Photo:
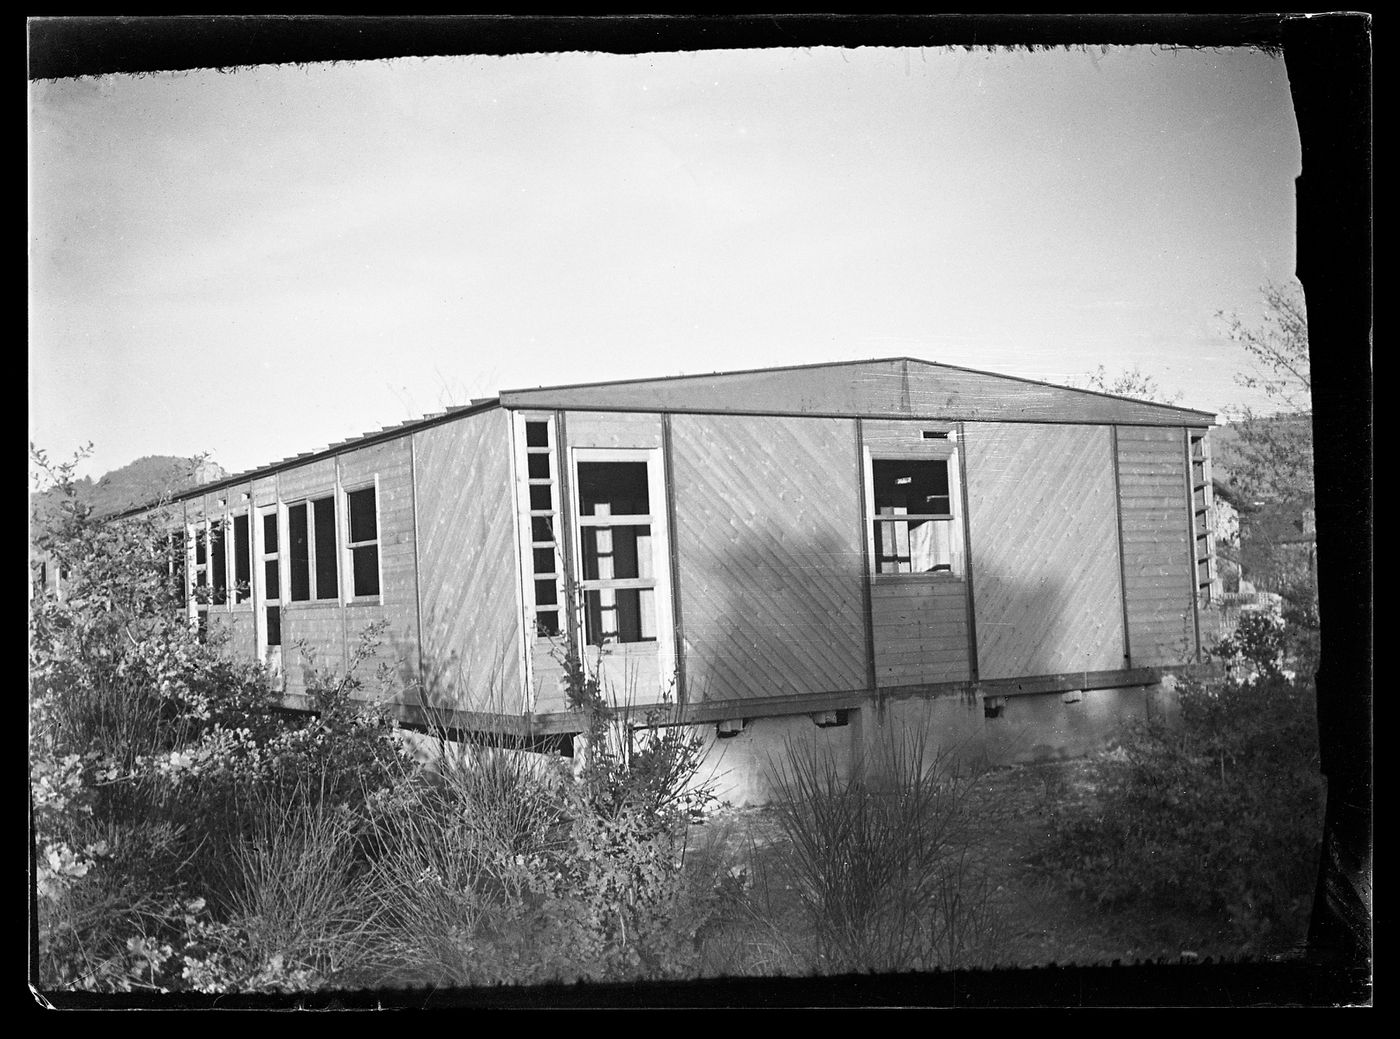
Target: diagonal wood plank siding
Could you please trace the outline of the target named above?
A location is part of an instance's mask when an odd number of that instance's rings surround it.
[[[674,416],[672,478],[678,527],[673,533],[678,564],[688,691],[691,700],[759,697],[865,687],[866,683],[858,481],[853,448],[855,424],[848,420],[714,416]]]
[[[1105,426],[967,424],[965,452],[980,678],[991,679],[1086,670],[1106,670],[1123,667],[1122,612],[1110,429]]]
[[[1125,594],[1133,665],[1148,666],[1181,663],[1194,659],[1193,591],[1190,565],[1191,549],[1187,531],[1188,513],[1184,448],[1182,429],[1118,428],[1118,465],[1122,511]]]
[[[514,714],[523,711],[523,685],[519,665],[520,615],[518,577],[513,540],[515,525],[510,465],[509,415],[497,410],[414,433],[418,522],[424,695],[430,703],[470,710]]]

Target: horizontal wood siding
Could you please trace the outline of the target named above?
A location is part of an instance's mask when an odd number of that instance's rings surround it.
[[[380,581],[380,602],[352,601],[346,604],[345,629],[351,660],[371,627],[382,622],[387,625],[371,652],[362,659],[359,672],[365,696],[377,697],[386,693],[398,696],[417,685],[418,662],[417,597],[411,452],[408,437],[377,444],[339,456],[339,471],[342,490],[349,491],[378,483],[377,495]],[[348,559],[343,557],[341,582],[348,596],[352,585]],[[382,690],[376,678],[381,665],[388,669],[389,687]]]
[[[415,433],[423,667],[422,699],[428,704],[463,710],[518,714],[524,709],[524,687],[519,665],[521,610],[514,542],[515,530],[508,413],[497,409]]]
[[[896,581],[878,582],[872,585],[871,592],[877,685],[883,687],[951,681],[964,681],[970,679],[966,609],[966,584],[957,578],[913,575]]]
[[[654,413],[572,412],[566,415],[566,429],[569,447],[614,448],[661,448],[661,416]]]
[[[345,621],[338,600],[293,602],[289,600],[290,586],[284,586],[281,614],[283,667],[286,678],[285,691],[293,695],[306,693],[314,671],[335,675],[342,673],[346,663]],[[334,458],[326,458],[278,473],[278,498],[284,504],[333,495],[336,489],[336,464]],[[282,533],[285,559],[291,540],[284,520]]]
[[[1123,666],[1122,621],[1110,428],[1103,426],[969,423],[965,429],[964,453],[971,538],[980,679],[992,679],[1076,671],[1112,670]]]
[[[1122,514],[1124,589],[1133,665],[1138,666],[1164,665],[1194,661],[1193,595],[1183,435],[1181,429],[1118,428],[1118,465]]]
[[[691,702],[811,693],[864,687],[867,681],[862,603],[863,570],[857,473],[852,456],[854,423],[847,420],[721,416],[675,416],[672,431],[673,462],[672,477],[677,529],[672,532],[677,557],[688,696]]]

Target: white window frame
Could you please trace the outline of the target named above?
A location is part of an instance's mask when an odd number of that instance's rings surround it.
[[[279,503],[273,502],[265,505],[252,507],[250,511],[253,525],[253,579],[251,589],[255,615],[255,627],[259,656],[265,660],[269,648],[281,648],[281,641],[274,647],[269,647],[266,608],[276,605],[281,612],[286,602],[285,590],[287,586],[285,541],[284,510]],[[277,534],[278,550],[268,554],[264,529],[265,519],[272,516]],[[275,600],[269,596],[266,567],[270,561],[276,566],[279,593]]]
[[[517,471],[517,507],[519,522],[522,572],[524,576],[523,596],[527,637],[530,643],[562,637],[567,630],[568,620],[565,586],[566,569],[563,555],[564,539],[557,431],[552,413],[518,412],[514,428],[516,457],[520,462]],[[556,605],[539,607],[536,601],[536,581],[549,580],[550,572],[535,570],[535,549],[553,547],[555,566],[553,574]],[[531,509],[530,487],[546,485],[550,486],[552,507],[548,510]],[[547,431],[547,442],[544,448],[528,446],[526,431],[528,423],[544,423]],[[551,518],[554,541],[535,542],[533,535],[534,518]],[[548,456],[549,477],[531,478],[529,471],[529,458],[532,454]],[[556,613],[558,635],[540,634],[537,618],[539,612]]]
[[[282,599],[282,604],[297,607],[320,605],[343,604],[344,569],[342,565],[343,541],[339,531],[342,523],[337,495],[333,489],[324,493],[305,496],[289,502],[283,507],[286,514],[279,535],[279,546],[287,559],[283,571],[288,579]],[[318,585],[315,504],[325,500],[330,500],[334,511],[332,528],[336,542],[332,552],[337,568],[334,595],[321,596]],[[308,554],[308,579],[309,599],[292,599],[291,578],[290,510],[299,505],[306,506]]]
[[[226,583],[226,606],[231,611],[246,611],[252,608],[254,600],[254,577],[255,559],[253,527],[253,510],[249,507],[240,507],[229,511],[223,517],[226,560],[225,565]],[[245,597],[239,602],[236,587],[238,582],[237,569],[237,556],[236,521],[239,516],[246,517],[248,524],[248,536],[249,588]]]
[[[670,583],[670,557],[666,502],[666,475],[661,448],[608,448],[570,447],[570,484],[572,521],[570,535],[573,549],[574,585],[580,595],[574,633],[579,646],[586,647],[586,592],[640,588],[653,590],[655,640],[635,643],[606,643],[603,648],[610,652],[647,652],[642,647],[656,646],[663,680],[674,672],[674,655],[672,591]],[[580,511],[578,497],[580,462],[646,462],[650,513],[636,516],[583,516]],[[649,578],[584,580],[582,532],[585,527],[608,527],[626,525],[651,526],[651,567],[653,576]]]
[[[948,438],[896,445],[865,446],[863,474],[866,518],[865,533],[871,580],[877,584],[935,580],[965,580],[966,562],[960,456],[955,432],[949,432]],[[876,513],[873,464],[877,461],[943,461],[947,463],[949,508],[948,514],[906,514],[895,517],[882,517]],[[877,523],[907,522],[911,520],[927,520],[948,523],[950,566],[949,571],[924,571],[904,573],[880,573],[876,550],[875,532]]]
[[[371,480],[360,482],[342,489],[342,509],[338,520],[342,547],[341,556],[341,571],[345,576],[341,579],[344,589],[345,602],[369,603],[382,602],[384,590],[383,575],[383,537],[380,505],[381,497],[378,473]],[[351,520],[350,495],[367,491],[374,491],[374,538],[357,542],[351,540]],[[376,586],[377,592],[365,595],[356,595],[355,587],[354,549],[366,547],[375,547]]]

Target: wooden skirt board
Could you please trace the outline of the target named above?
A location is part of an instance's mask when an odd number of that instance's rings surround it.
[[[967,486],[979,669],[982,680],[1064,672],[1110,670],[1123,667],[1123,610],[1118,552],[1113,458],[1109,426],[967,423],[963,447]]]

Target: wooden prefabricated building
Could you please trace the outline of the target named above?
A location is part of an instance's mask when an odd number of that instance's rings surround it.
[[[734,733],[762,718],[808,716],[826,726],[894,702],[931,702],[955,693],[991,725],[1016,698],[1048,697],[1068,705],[1096,690],[1148,690],[1167,668],[1200,659],[1203,613],[1213,582],[1206,413],[904,358],[515,391],[206,485],[177,499],[192,540],[189,583],[228,586],[247,574],[249,591],[191,606],[208,625],[229,627],[236,651],[279,668],[289,704],[306,705],[301,643],[321,667],[348,664],[360,633],[375,621],[387,626],[374,660],[393,670],[392,702],[407,721],[422,721],[425,707],[456,728],[537,737],[579,730],[561,687],[561,647],[571,631],[616,697],[638,706],[669,698],[685,721]]]

